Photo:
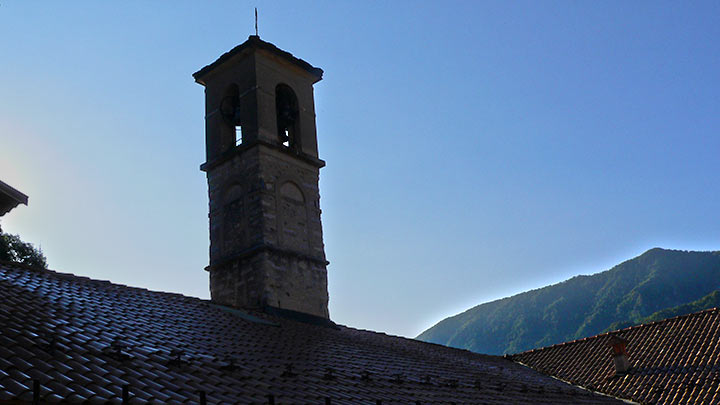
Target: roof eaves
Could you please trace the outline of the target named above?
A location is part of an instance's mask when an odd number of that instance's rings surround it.
[[[1,181],[0,182],[0,217],[20,204],[27,205],[28,201],[28,196],[7,184]]]
[[[572,386],[576,388],[606,397],[618,400],[628,404],[640,404],[640,402],[636,402],[631,399],[611,395],[607,393],[599,391],[594,390],[584,386],[578,385],[577,383],[554,376],[546,373],[540,369],[516,360],[511,359],[511,356],[504,355],[506,356],[502,356],[510,359],[515,363],[522,366],[541,373],[551,378],[564,383]]]

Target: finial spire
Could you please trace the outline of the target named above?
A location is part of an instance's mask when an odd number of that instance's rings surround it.
[[[255,28],[256,36],[258,36],[259,38],[258,27],[258,16],[257,7],[254,8],[255,14]]]

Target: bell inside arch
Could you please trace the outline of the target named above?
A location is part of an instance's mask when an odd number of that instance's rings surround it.
[[[221,101],[219,110],[223,118],[223,120],[233,128],[235,133],[235,145],[238,145],[242,143],[242,126],[240,102],[237,87],[233,85],[229,89],[226,96]]]

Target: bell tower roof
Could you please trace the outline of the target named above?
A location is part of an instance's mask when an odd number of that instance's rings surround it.
[[[273,44],[260,39],[259,36],[251,35],[248,40],[222,55],[217,60],[194,73],[193,77],[198,84],[205,85],[204,78],[216,69],[235,57],[251,50],[257,50],[259,49],[267,51],[285,60],[307,72],[314,77],[313,84],[321,80],[323,73],[322,69],[313,66],[309,63],[301,59],[297,58],[290,53],[280,49]]]

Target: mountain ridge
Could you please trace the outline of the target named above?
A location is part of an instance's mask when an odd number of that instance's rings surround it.
[[[634,323],[658,311],[691,302],[720,289],[720,251],[701,252],[653,248],[634,258],[624,261],[608,270],[588,275],[579,275],[558,283],[478,305],[451,317],[444,319],[419,335],[417,339],[490,354],[514,353],[593,335],[600,333],[616,322]]]

